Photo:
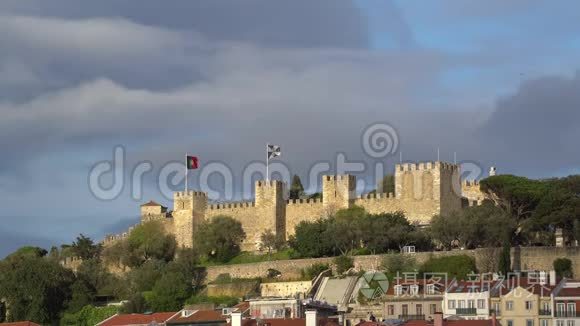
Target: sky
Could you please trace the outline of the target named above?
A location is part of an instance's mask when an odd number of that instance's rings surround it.
[[[228,166],[235,180],[241,180],[244,168],[265,162],[265,144],[269,142],[282,146],[282,156],[276,160],[307,181],[312,166],[318,162],[331,162],[331,173],[338,170],[337,155],[363,162],[367,168],[356,176],[374,183],[370,167],[383,162],[388,173],[401,158],[406,162],[437,160],[437,148],[441,160],[471,163],[484,171],[495,165],[499,172],[538,178],[563,176],[580,172],[580,3],[576,1],[494,0],[391,1],[383,0],[292,0],[197,1],[107,0],[84,2],[73,0],[4,0],[0,2],[0,152],[0,257],[26,244],[48,247],[71,242],[79,232],[99,240],[109,232],[117,232],[136,222],[140,205],[151,198],[171,207],[171,199],[163,195],[156,177],[168,163],[182,164],[185,153],[197,154],[202,165]],[[106,199],[92,191],[90,173],[99,162],[111,161],[116,147],[124,150],[120,192]],[[369,156],[360,142],[365,129],[377,123],[389,124],[396,132],[397,151],[380,158]],[[139,196],[133,195],[131,172],[147,163],[152,170],[144,176]],[[190,188],[199,189],[202,170],[191,173]],[[240,181],[234,181],[234,198],[247,196]],[[105,188],[115,182],[111,173],[99,180]],[[183,181],[174,183],[169,190],[183,190]],[[220,177],[209,177],[210,184],[220,186]]]

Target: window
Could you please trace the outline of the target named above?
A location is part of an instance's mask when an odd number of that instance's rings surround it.
[[[527,319],[526,322],[526,326],[534,326],[534,320],[531,319]]]
[[[499,313],[500,309],[500,304],[499,302],[495,302],[494,304],[493,302],[494,309],[496,312],[496,314]]]
[[[403,304],[402,307],[402,315],[407,316],[408,314],[408,306],[407,304]]]
[[[550,307],[550,302],[543,302],[542,306],[543,308],[541,309],[545,311],[549,311],[551,310]]]
[[[557,326],[564,326],[564,321],[562,320],[557,320]]]
[[[558,313],[563,314],[565,310],[565,304],[563,303],[557,303],[557,312],[560,312]]]
[[[416,314],[418,315],[422,315],[423,313],[423,309],[422,304],[417,304],[416,307]]]
[[[454,300],[448,300],[448,309],[455,309],[456,307],[456,301]]]
[[[548,325],[548,321],[547,319],[543,319],[539,322],[541,322],[541,326],[548,326],[549,324]]]
[[[387,308],[387,313],[389,316],[393,316],[395,314],[394,311],[394,305],[388,305]]]
[[[528,310],[532,310],[533,308],[533,302],[531,301],[526,301],[525,304],[525,309]]]
[[[475,300],[468,300],[468,308],[475,308]]]
[[[512,311],[513,309],[513,301],[506,301],[506,310],[508,311]]]
[[[485,304],[485,300],[483,299],[478,299],[477,302],[477,308],[480,309],[484,309],[486,308]]]
[[[513,320],[507,320],[507,326],[514,326]]]
[[[566,326],[573,326],[575,325],[575,321],[573,320],[569,320],[568,319],[567,324]]]
[[[428,284],[426,287],[426,293],[429,295],[434,295],[435,293],[435,285],[433,284]]]
[[[435,304],[430,304],[430,308],[429,313],[431,314],[435,314],[437,311],[437,305]]]
[[[394,290],[395,290],[395,294],[396,296],[400,296],[401,295],[403,291],[402,290],[402,286],[400,285],[395,285]]]
[[[576,309],[575,303],[568,303],[567,305],[567,309],[568,313],[572,313],[572,314],[575,313]],[[571,316],[573,315],[569,315]]]
[[[465,300],[458,300],[458,308],[465,308]]]
[[[410,294],[413,295],[417,295],[418,293],[418,285],[411,285],[410,288]]]

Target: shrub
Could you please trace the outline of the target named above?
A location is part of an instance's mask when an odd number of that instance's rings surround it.
[[[454,256],[433,257],[428,260],[420,267],[419,272],[420,274],[429,273],[446,273],[449,279],[455,277],[458,279],[466,279],[468,274],[474,273],[476,270],[475,258],[467,255],[452,255]]]
[[[555,270],[558,277],[568,277],[568,278],[572,277],[573,273],[572,268],[572,263],[570,259],[566,258],[558,258],[553,261],[553,265],[554,269]]]
[[[354,262],[353,258],[345,255],[340,255],[342,256],[334,257],[333,261],[336,267],[337,274],[342,274],[347,271],[351,268],[354,267]]]
[[[398,271],[399,273],[415,271],[417,268],[416,260],[413,256],[399,253],[397,254],[391,254],[384,257],[382,262],[382,266],[387,273],[392,276],[396,275]]]
[[[322,272],[330,268],[328,264],[319,263],[315,263],[309,267],[302,269],[301,273],[303,278],[308,279],[313,279],[319,275]]]

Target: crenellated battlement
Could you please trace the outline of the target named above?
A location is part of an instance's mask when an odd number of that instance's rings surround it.
[[[207,197],[207,195],[205,192],[197,191],[179,191],[174,193],[174,197],[178,198],[187,197]]]
[[[480,185],[480,184],[479,180],[462,180],[462,186],[469,187],[479,187]]]
[[[316,204],[322,204],[322,199],[314,198],[310,198],[306,199],[292,199],[286,200],[286,204],[289,205],[300,205],[305,204],[309,205]]]
[[[347,181],[351,182],[356,181],[356,177],[352,175],[324,175],[323,178],[327,181]]]
[[[424,171],[438,169],[454,171],[459,169],[459,165],[451,163],[438,161],[435,162],[429,161],[426,162],[412,163],[406,163],[396,164],[395,168],[397,172],[398,171],[406,172],[409,171]]]
[[[210,204],[207,209],[214,210],[224,209],[239,208],[244,208],[255,207],[255,202],[251,201],[247,201],[249,202],[240,202],[224,203]]]
[[[390,192],[388,193],[368,193],[357,197],[357,199],[361,200],[376,199],[391,199],[395,200],[396,198],[394,194],[395,193]]]
[[[279,186],[283,184],[283,182],[278,180],[259,180],[255,182],[256,187],[275,187]]]

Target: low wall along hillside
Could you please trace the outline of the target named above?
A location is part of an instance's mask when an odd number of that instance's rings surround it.
[[[207,281],[212,282],[219,274],[228,274],[234,278],[250,278],[265,277],[269,268],[275,269],[281,272],[281,278],[287,280],[300,278],[301,270],[317,263],[323,263],[332,265],[333,257],[325,258],[285,260],[244,264],[213,266],[207,268]],[[511,249],[512,265],[513,270],[552,270],[554,259],[566,257],[572,261],[575,276],[580,275],[580,247],[570,247],[566,248],[556,247],[517,247]],[[431,257],[436,257],[465,254],[475,258],[477,267],[479,272],[497,271],[500,248],[484,248],[480,249],[433,252],[423,252],[412,254],[419,265]],[[380,270],[382,261],[386,255],[368,255],[364,256],[354,256],[354,267],[359,270]]]

